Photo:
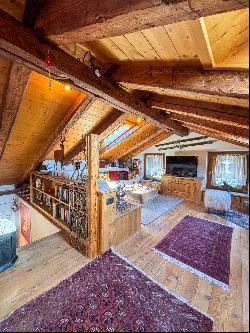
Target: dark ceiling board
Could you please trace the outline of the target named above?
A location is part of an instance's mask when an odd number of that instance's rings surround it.
[[[179,143],[193,141],[200,140],[208,138],[207,136],[200,136],[198,137],[187,139],[178,140],[170,142],[159,144],[155,146],[157,147],[163,146]]]
[[[48,75],[48,69],[45,60],[49,49],[52,59],[53,65],[50,69],[52,74],[58,76],[62,75],[68,77],[74,88],[81,91],[86,92],[100,99],[104,102],[110,104],[115,108],[119,110],[143,119],[148,122],[153,124],[157,127],[167,130],[174,130],[177,134],[186,135],[189,133],[188,129],[176,122],[154,110],[148,107],[137,98],[132,96],[124,90],[108,80],[104,77],[97,78],[82,62],[76,59],[54,45],[39,38],[36,34],[2,11],[0,11],[0,52],[9,57],[17,58],[22,61],[28,66],[34,70],[46,75]]]
[[[8,83],[8,85],[4,99],[2,114],[2,126],[0,132],[0,159],[2,158],[4,151],[16,117],[18,111],[30,77],[31,71],[29,68],[18,62],[14,61],[11,67]]]
[[[191,144],[189,144],[178,146],[179,145],[172,146],[165,148],[160,148],[157,150],[162,151],[163,151],[179,148],[179,149],[184,148],[196,146],[202,145],[211,144],[217,141],[218,140],[210,140],[206,141],[203,141]]]
[[[64,44],[78,42],[83,42],[120,35],[149,28],[197,18],[233,10],[245,8],[248,6],[248,0],[243,0],[239,1],[235,0],[213,0],[213,3],[206,0],[138,0],[108,0],[104,1],[94,0],[88,1],[80,0],[76,1],[68,0],[55,0],[46,2],[37,20],[36,27],[46,36],[50,36],[57,44]]]
[[[31,29],[33,29],[35,25],[35,23],[42,7],[44,6],[45,0],[26,0],[24,12],[22,21],[25,26]]]

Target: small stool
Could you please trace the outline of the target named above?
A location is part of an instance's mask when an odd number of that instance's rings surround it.
[[[221,190],[207,189],[205,192],[204,200],[204,204],[208,212],[214,211],[217,212],[221,212],[230,211],[231,205],[231,196],[229,192]]]

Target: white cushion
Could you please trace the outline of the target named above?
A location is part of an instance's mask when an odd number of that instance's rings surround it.
[[[231,196],[229,192],[220,190],[208,189],[205,192],[204,203],[206,208],[220,211],[229,211],[231,207]]]

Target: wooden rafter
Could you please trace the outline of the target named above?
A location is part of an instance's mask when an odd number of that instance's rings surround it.
[[[125,160],[133,157],[137,155],[145,150],[158,143],[172,135],[173,134],[162,130],[156,130],[155,133],[154,137],[151,138],[151,137],[145,142],[140,145],[135,149],[129,152],[122,157],[122,160]]]
[[[177,114],[173,114],[173,117],[180,121],[185,123],[186,126],[189,126],[189,124],[194,125],[201,126],[204,128],[214,130],[228,135],[233,138],[237,138],[240,141],[244,142],[248,142],[249,138],[249,130],[246,128],[242,128],[235,126],[226,126],[223,124],[217,122],[204,119],[195,117],[190,115]]]
[[[132,89],[146,90],[154,88],[158,88],[167,92],[170,90],[181,91],[188,91],[216,95],[221,95],[230,97],[243,98],[247,99],[249,94],[249,81],[248,72],[244,71],[203,70],[202,68],[186,67],[170,67],[161,62],[144,63],[130,62],[121,65],[112,75],[113,80],[122,84],[127,85]]]
[[[107,146],[102,149],[101,148],[100,155],[102,159],[110,159],[110,156],[113,160],[114,152],[120,149],[126,149],[126,146],[129,145],[131,140],[134,140],[134,138],[139,136],[140,138],[141,129],[142,131],[142,126],[135,125],[130,128],[124,133]]]
[[[30,77],[31,71],[29,68],[17,62],[13,62],[10,69],[8,82],[7,82],[5,91],[2,99],[1,108],[1,118],[0,141],[0,159],[2,158],[5,148],[7,142],[12,128],[24,94]]]
[[[171,97],[158,95],[152,95],[148,100],[149,105],[153,107],[161,110],[165,110],[173,114],[177,114],[187,116],[195,117],[198,119],[202,119],[215,122],[229,126],[235,126],[247,129],[249,128],[249,109],[240,107],[217,104],[184,99],[182,100]]]
[[[221,0],[214,0],[212,6],[209,1],[185,0],[174,1],[156,0],[129,0],[131,1],[117,0],[101,1],[95,0],[89,1],[86,5],[86,1],[54,0],[55,1],[46,2],[39,15],[36,25],[40,32],[49,37],[59,44],[64,44],[76,42],[84,42],[119,35],[152,27],[166,25],[172,23],[200,17],[247,7],[249,2],[245,0],[238,1],[236,0],[225,1]]]
[[[188,127],[194,132],[204,135],[209,136],[216,139],[226,142],[243,147],[248,148],[249,146],[249,142],[247,141],[242,141],[235,137],[224,133],[219,131],[214,130],[202,127],[202,126],[192,124],[188,124]]]
[[[5,13],[0,10],[0,50],[5,56],[19,58],[28,66],[43,74],[48,75],[48,68],[44,61],[49,49],[51,52],[51,56],[53,60],[53,65],[50,69],[52,75],[57,77],[61,75],[68,77],[73,87],[78,90],[94,95],[104,102],[112,105],[119,110],[143,119],[148,122],[153,124],[158,127],[167,130],[173,130],[180,135],[186,135],[190,132],[177,122],[165,117],[156,111],[149,108],[143,103],[104,77],[97,77],[93,75],[92,71],[83,65],[82,62],[74,58],[62,50],[48,42],[43,40],[33,32]]]
[[[29,167],[22,176],[18,182],[18,185],[22,184],[28,177],[31,172],[35,169],[37,165],[42,162],[51,151],[61,138],[63,138],[69,128],[71,128],[83,115],[89,108],[93,104],[94,100],[92,97],[86,97],[86,95],[81,94],[76,100],[64,117],[54,130],[53,134],[49,137],[47,142],[44,142],[42,149],[38,152],[34,162]]]
[[[112,156],[112,160],[122,159],[133,151],[139,148],[148,142],[154,140],[157,135],[158,130],[152,125],[149,124],[142,127],[141,131],[140,131],[139,135],[134,136],[125,142],[124,143],[124,147],[117,147],[112,152],[111,150]]]
[[[112,131],[115,127],[122,123],[127,117],[127,115],[117,110],[113,110],[113,112],[109,115],[99,124],[97,124],[95,128],[90,131],[90,133],[98,135],[100,140],[107,134]],[[78,154],[82,152],[85,146],[86,142],[85,143],[85,138],[81,138],[77,144],[66,154],[64,160],[64,164],[67,164],[71,162]]]

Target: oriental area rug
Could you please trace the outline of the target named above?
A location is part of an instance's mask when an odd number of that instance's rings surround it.
[[[181,267],[190,271],[205,279],[222,287],[228,290],[230,270],[230,257],[233,228],[228,226],[192,216],[185,216],[167,235],[163,240],[156,245],[152,250],[167,260],[180,266]]]
[[[127,260],[111,250],[105,253],[88,264],[71,276],[62,281],[55,287],[27,303],[16,310],[7,318],[0,323],[0,331],[27,332],[33,332],[37,331],[44,332],[85,332],[89,331],[102,332],[205,332],[212,331],[213,319],[187,304],[185,300],[179,298],[169,292],[146,276],[143,272],[131,265]]]

